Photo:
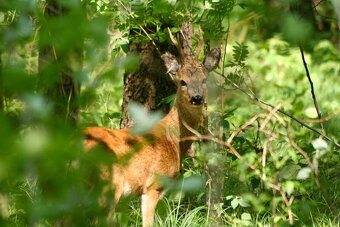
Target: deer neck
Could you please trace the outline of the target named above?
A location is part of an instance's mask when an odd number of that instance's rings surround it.
[[[195,136],[195,131],[203,125],[203,106],[187,106],[177,99],[174,106],[163,120],[163,123],[170,128],[175,128],[175,136],[177,139],[177,143],[179,143],[180,154],[181,156],[185,155],[193,142],[189,137]],[[170,130],[172,132],[174,131]]]

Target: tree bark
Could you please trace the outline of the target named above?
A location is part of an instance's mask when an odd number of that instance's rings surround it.
[[[78,48],[83,44],[78,44],[83,42],[82,37],[79,37],[79,43],[74,47],[67,50],[60,51],[57,46],[53,38],[58,36],[58,31],[52,29],[48,20],[54,18],[61,17],[68,11],[61,6],[57,0],[47,0],[43,19],[46,22],[42,24],[40,32],[44,32],[44,38],[49,37],[48,44],[44,40],[44,45],[39,45],[39,69],[40,79],[39,84],[46,98],[53,106],[53,110],[56,117],[71,123],[77,123],[79,109],[77,101],[78,94],[79,96],[80,86],[75,78],[75,72],[80,69],[82,60],[82,48]],[[65,29],[70,29],[65,23]]]
[[[151,42],[143,43],[131,44],[129,48],[130,53],[138,54],[140,61],[138,71],[124,75],[124,88],[122,108],[121,128],[130,127],[133,123],[132,119],[130,119],[127,108],[130,102],[135,102],[143,105],[147,111],[153,111],[160,110],[166,113],[169,111],[170,107],[168,103],[161,103],[162,100],[176,92],[176,88],[170,77],[166,73],[166,69],[162,60],[159,52]],[[172,53],[176,53],[174,46],[164,44],[157,47],[163,52],[168,51]]]

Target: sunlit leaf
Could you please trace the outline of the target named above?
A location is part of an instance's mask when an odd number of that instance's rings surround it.
[[[5,19],[5,14],[2,12],[0,12],[0,23],[3,23]]]
[[[226,195],[226,200],[229,200],[235,197],[232,195],[228,195],[227,197]]]
[[[310,118],[316,118],[318,116],[315,108],[313,107],[308,107],[310,108],[306,108],[305,111],[306,116]]]
[[[328,148],[328,145],[326,141],[320,138],[315,139],[313,142],[312,140],[312,144],[314,148],[314,149],[319,150],[324,150]]]
[[[251,215],[248,213],[242,213],[241,215],[241,219],[244,220],[251,220]]]
[[[310,175],[312,171],[309,167],[305,167],[301,169],[298,173],[296,177],[296,179],[300,180],[304,180],[308,178],[309,178]]]
[[[239,202],[238,198],[234,198],[231,202],[231,205],[233,209],[236,209],[239,204]]]

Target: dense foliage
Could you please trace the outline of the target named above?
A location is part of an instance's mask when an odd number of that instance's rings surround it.
[[[184,161],[181,175],[176,182],[164,182],[170,191],[158,207],[157,225],[176,226],[207,226],[210,209],[209,198],[211,193],[210,182],[215,180],[205,172],[207,165],[223,171],[220,204],[214,204],[217,216],[224,225],[243,225],[247,226],[271,224],[334,225],[339,222],[340,129],[340,73],[339,30],[334,7],[330,1],[323,1],[307,10],[294,7],[301,1],[284,1],[188,0],[184,1],[168,0],[84,0],[56,1],[66,10],[58,16],[47,17],[44,11],[47,0],[6,0],[0,2],[0,226],[69,225],[80,226],[112,224],[108,214],[112,207],[99,206],[102,189],[106,184],[98,179],[98,163],[105,164],[114,161],[102,151],[83,153],[81,129],[86,125],[96,125],[117,128],[119,124],[123,74],[136,69],[137,59],[128,54],[128,43],[139,41],[169,42],[168,27],[175,34],[184,20],[191,20],[202,27],[207,46],[222,46],[223,60],[218,69],[209,77],[209,128],[213,135],[200,137],[208,143],[197,142],[195,158],[189,158]],[[48,101],[44,90],[59,79],[58,74],[65,65],[73,70],[75,81],[82,85],[77,101],[80,113],[77,126],[56,116],[53,110],[55,103]],[[117,206],[113,220],[124,226],[141,224],[139,201],[133,198],[126,198]],[[38,59],[42,49],[52,45],[61,60],[47,68],[49,76],[41,78]],[[78,61],[79,56],[72,55],[74,50],[80,51],[82,66]],[[107,199],[113,199],[109,192]]]

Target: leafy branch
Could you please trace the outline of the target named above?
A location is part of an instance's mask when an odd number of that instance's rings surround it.
[[[245,60],[247,59],[249,52],[247,46],[243,44],[236,42],[236,45],[233,46],[233,61],[230,62],[227,66],[231,67],[235,66],[239,66],[244,67],[245,65]]]

